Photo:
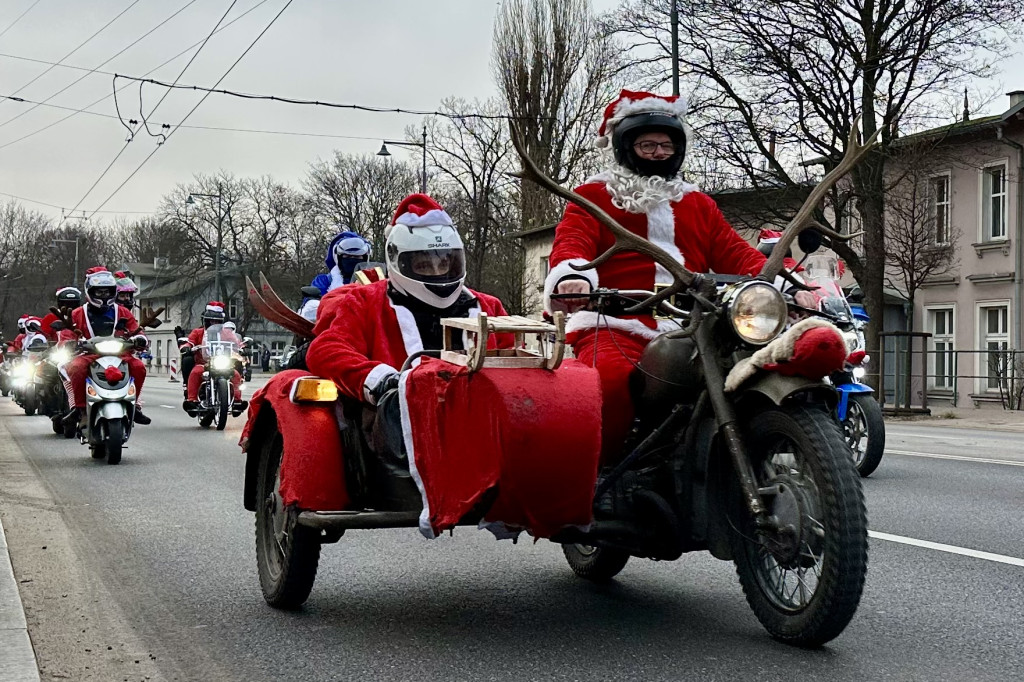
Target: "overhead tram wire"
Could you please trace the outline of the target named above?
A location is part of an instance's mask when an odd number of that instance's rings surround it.
[[[69,52],[56,63],[59,64],[90,42],[138,3],[141,0],[133,0],[130,4],[112,19],[77,46]],[[57,66],[54,65],[49,67],[16,90],[13,94],[16,95],[48,73]]]
[[[26,110],[0,123],[1,128],[36,109],[43,104],[47,103],[86,78],[93,73],[97,73],[99,69],[128,50],[133,47],[173,19],[198,0],[190,0],[186,4],[135,40],[104,61],[96,67],[92,69],[87,69],[85,73],[77,79],[48,97],[40,103],[38,103]]]
[[[114,95],[108,94],[79,109],[74,109],[72,113],[45,126],[13,140],[0,145],[0,150],[30,138],[66,121],[80,113],[97,114],[87,110]],[[147,76],[160,69],[184,55],[205,41],[200,40],[148,71]],[[214,33],[219,33],[257,9],[269,0],[261,0],[257,4],[217,29]],[[42,60],[29,59],[33,61],[79,70],[88,70],[87,68],[49,62],[42,62]],[[19,57],[12,55],[0,54],[0,57],[8,57],[16,59],[28,59],[23,57]],[[131,86],[130,82],[123,87],[115,89],[114,94]],[[113,76],[113,72],[97,70],[97,73]]]
[[[104,207],[145,165],[203,103],[211,93],[207,92],[200,100],[183,118],[179,124],[168,132],[162,143],[154,147],[150,154],[146,156],[136,169],[91,213],[90,217]],[[224,80],[276,22],[294,1],[288,0],[260,33],[222,75],[213,86],[214,89]]]
[[[78,209],[92,191],[106,175],[128,147],[134,137],[129,137],[128,139],[112,160],[73,208],[72,212]],[[215,25],[185,66],[179,73],[175,80],[177,82],[193,62],[203,49],[234,6],[238,0],[232,0],[228,8]],[[150,112],[150,116],[159,107],[171,90],[169,89],[165,95],[165,97],[160,99]],[[98,211],[93,211],[93,215]]]
[[[3,192],[0,192],[0,196],[2,196],[21,201],[57,209],[69,214],[71,210],[66,207],[46,202]],[[110,210],[106,211],[96,211],[100,213],[129,214],[138,215],[152,215],[155,211],[115,211]]]
[[[0,38],[4,35],[9,31],[26,15],[37,5],[38,5],[41,0],[35,0],[35,2],[30,6],[0,33]]]
[[[178,125],[178,127],[191,130],[203,130],[217,132],[225,132],[287,136],[363,140],[370,140],[378,142],[382,139],[383,135],[371,136],[361,136],[306,132],[257,129],[237,128],[215,126],[193,125]],[[97,117],[119,121],[124,120],[116,115],[90,111],[59,105],[28,100],[14,96],[13,101],[39,105],[50,108],[84,114]]]

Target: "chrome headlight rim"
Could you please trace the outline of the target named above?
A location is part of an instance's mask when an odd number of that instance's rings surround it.
[[[777,338],[785,328],[788,320],[788,307],[782,294],[774,286],[763,280],[753,279],[735,285],[725,296],[726,311],[732,331],[742,342],[754,346],[765,346]],[[737,305],[744,293],[759,287],[771,292],[778,305],[780,313],[779,318],[770,334],[762,338],[753,338],[743,333],[738,326],[735,313]]]

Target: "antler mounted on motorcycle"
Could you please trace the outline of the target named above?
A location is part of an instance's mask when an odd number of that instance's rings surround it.
[[[783,235],[759,273],[766,279],[772,280],[783,272],[783,262],[789,249],[801,232],[811,228],[816,229],[834,241],[847,242],[863,233],[843,235],[828,228],[812,218],[813,212],[836,183],[856,166],[874,144],[880,132],[878,129],[863,143],[859,142],[859,132],[861,118],[858,114],[851,127],[845,154],[841,160],[813,189],[795,215],[783,231]]]
[[[574,270],[581,271],[597,267],[621,251],[631,250],[651,257],[655,263],[662,265],[673,277],[672,284],[624,311],[631,314],[656,305],[687,289],[698,291],[711,284],[700,275],[690,271],[669,254],[646,239],[627,230],[599,206],[576,193],[561,186],[544,173],[528,155],[515,123],[510,123],[511,140],[522,162],[522,171],[516,176],[532,181],[556,195],[579,206],[612,232],[615,237],[614,245],[595,259],[581,266],[570,265]],[[835,241],[848,241],[860,234],[842,235],[823,226],[812,218],[813,212],[829,190],[860,161],[874,143],[880,131],[876,131],[865,143],[858,142],[860,115],[852,125],[845,155],[838,165],[814,188],[784,231],[784,235],[759,274],[770,281],[780,274],[784,276],[783,263],[786,253],[801,231],[814,227]]]

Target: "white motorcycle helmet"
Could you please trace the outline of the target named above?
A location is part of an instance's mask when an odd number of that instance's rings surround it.
[[[449,216],[437,202],[425,194],[412,194],[401,203],[388,230],[385,248],[390,283],[398,291],[415,298],[432,307],[442,309],[451,306],[462,292],[465,275],[465,255],[462,241]]]
[[[87,273],[84,286],[85,300],[92,306],[101,310],[111,307],[116,302],[117,286],[117,280],[110,271],[95,269]]]

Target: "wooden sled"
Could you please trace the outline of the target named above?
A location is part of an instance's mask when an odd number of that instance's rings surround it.
[[[563,313],[557,312],[554,317],[554,325],[520,316],[502,316],[488,317],[484,312],[475,318],[445,318],[440,321],[444,329],[441,359],[451,363],[466,366],[472,373],[485,367],[504,368],[540,368],[552,370],[557,369],[564,358],[565,342],[565,322]],[[515,338],[514,348],[506,349],[487,349],[488,336],[494,333],[512,333]],[[466,331],[467,350],[452,350],[452,330]],[[525,346],[527,336],[535,336],[539,351],[528,350]]]

